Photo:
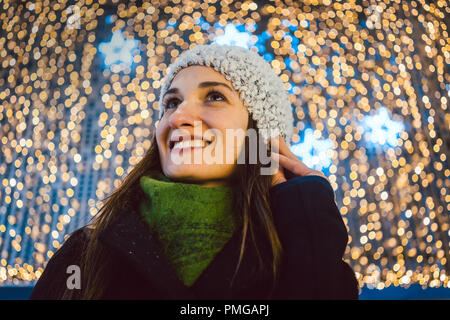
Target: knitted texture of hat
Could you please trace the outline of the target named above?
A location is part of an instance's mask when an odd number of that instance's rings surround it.
[[[292,109],[288,94],[285,89],[282,81],[264,58],[252,51],[238,46],[212,44],[205,45],[197,45],[193,48],[182,53],[168,68],[168,72],[163,81],[160,93],[159,104],[159,120],[164,114],[163,98],[176,74],[182,69],[192,65],[200,65],[211,67],[224,75],[226,79],[230,81],[254,120],[266,145],[270,138],[273,138],[280,134],[289,146],[293,130],[293,118]]]

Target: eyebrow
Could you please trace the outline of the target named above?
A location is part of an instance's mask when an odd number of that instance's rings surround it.
[[[232,92],[233,92],[233,89],[225,83],[212,81],[205,81],[207,82],[203,82],[198,85],[198,88],[204,88],[216,86],[223,86],[227,88]],[[174,93],[178,93],[180,89],[176,88],[172,88],[168,90],[164,95],[165,96],[168,94]]]

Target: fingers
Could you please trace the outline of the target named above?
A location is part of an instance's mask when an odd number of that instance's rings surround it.
[[[309,175],[316,175],[321,176],[328,180],[328,179],[323,172],[310,168],[303,163],[295,154],[291,152],[288,146],[282,137],[279,135],[276,137],[271,139],[272,144],[275,150],[271,152],[273,159],[278,162],[282,166],[294,174],[302,176]]]
[[[284,155],[274,152],[272,152],[272,156],[276,162],[278,160],[279,164],[291,172],[297,175],[303,176],[309,174],[312,170],[305,165],[297,158],[294,160]]]
[[[278,161],[280,165],[288,170],[294,174],[297,175],[301,176],[314,175],[322,176],[328,180],[328,179],[323,172],[309,168],[302,162],[297,158],[293,160],[283,155],[273,152],[272,151],[272,156],[276,162],[277,161]]]
[[[275,149],[274,151],[281,154],[286,156],[294,160],[294,159],[298,159],[298,157],[290,151],[290,150],[283,138],[279,135],[276,137],[271,139],[272,142],[275,147]]]

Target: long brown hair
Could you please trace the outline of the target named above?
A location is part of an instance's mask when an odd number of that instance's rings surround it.
[[[244,164],[238,163],[230,179],[234,197],[233,209],[235,213],[241,215],[242,227],[242,238],[239,259],[234,276],[236,274],[243,258],[249,234],[251,242],[257,253],[260,271],[266,270],[268,264],[273,276],[272,291],[274,288],[278,275],[278,271],[281,260],[282,248],[274,223],[269,201],[269,190],[273,178],[269,175],[260,175],[260,169],[265,166],[260,163],[259,158],[256,164],[249,164],[249,139],[247,135],[244,144],[246,160]],[[126,177],[120,186],[111,195],[106,198],[106,202],[99,211],[91,220],[88,225],[91,230],[87,245],[81,258],[82,282],[81,294],[75,297],[74,290],[66,290],[62,299],[101,299],[105,292],[107,281],[105,277],[107,263],[111,258],[111,252],[98,241],[98,236],[119,214],[124,204],[128,201],[134,201],[139,199],[132,199],[137,195],[141,195],[139,181],[141,177],[154,170],[162,172],[156,138],[154,129],[150,148],[143,158]],[[271,261],[265,263],[258,244],[257,230],[263,230],[266,243],[270,243],[271,251]],[[256,123],[249,113],[248,128],[252,128],[257,130]],[[270,151],[270,141],[268,147]]]

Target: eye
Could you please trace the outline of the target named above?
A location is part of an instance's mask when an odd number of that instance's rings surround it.
[[[163,103],[164,110],[165,109],[171,109],[167,106],[170,106],[172,102],[172,101],[176,100],[180,100],[176,98],[168,98],[170,99],[166,99]]]
[[[207,93],[206,95],[207,97],[212,96],[219,97],[224,100],[213,101],[216,102],[227,102],[227,99],[219,92],[213,89],[210,89]],[[167,98],[163,103],[164,110],[165,109],[171,109],[170,106],[171,105],[173,101],[179,101],[179,99],[177,98]]]
[[[218,96],[222,98],[223,100],[221,101],[225,102],[227,101],[225,97],[219,92],[213,89],[211,89],[207,92],[207,96],[216,96],[216,97]]]

